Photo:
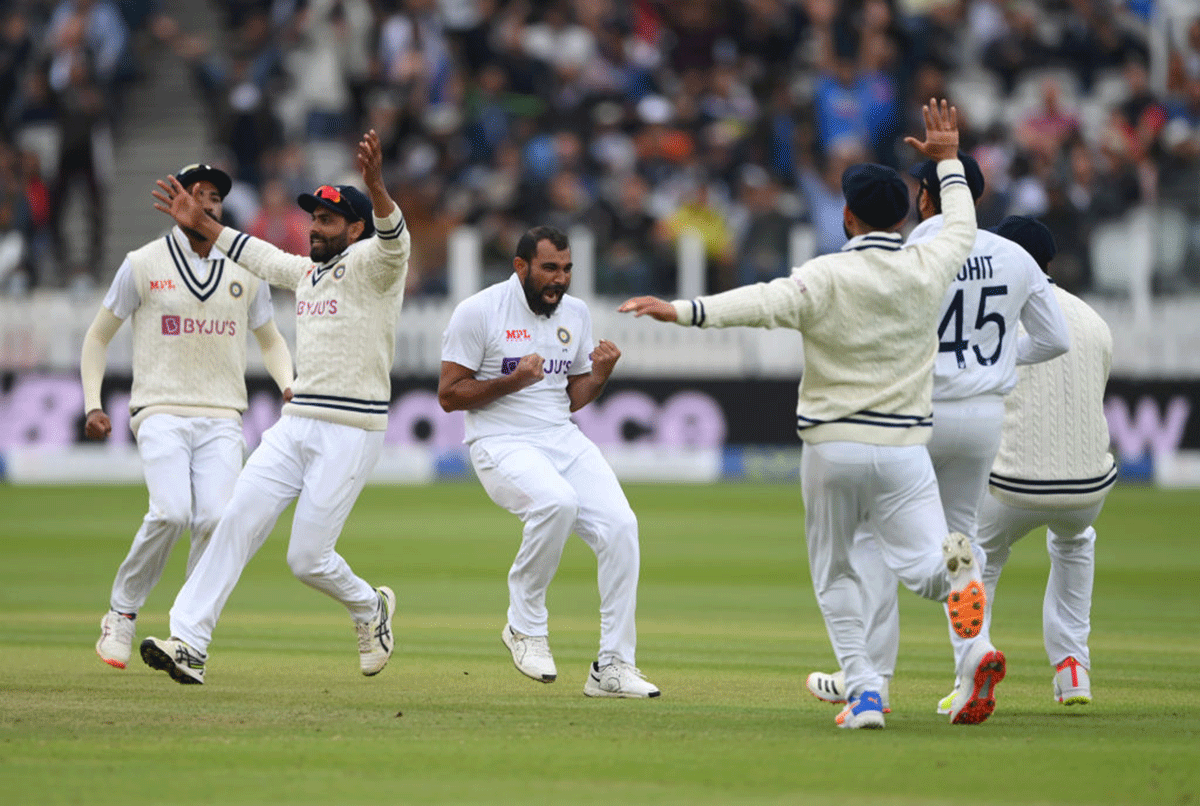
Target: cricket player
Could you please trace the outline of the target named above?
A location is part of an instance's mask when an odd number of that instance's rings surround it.
[[[86,415],[85,434],[89,439],[106,440],[113,426],[100,401],[108,344],[127,318],[132,322],[133,382],[129,411],[149,495],[149,509],[115,578],[95,651],[106,664],[123,670],[130,658],[137,614],[161,576],[174,544],[190,528],[191,544],[185,571],[189,576],[203,552],[232,491],[246,452],[240,418],[247,405],[245,374],[247,333],[253,333],[261,348],[266,369],[286,397],[292,381],[292,361],[288,347],[274,323],[269,286],[214,248],[214,241],[197,230],[176,226],[167,234],[126,255],[84,339],[80,363]],[[218,221],[232,180],[224,172],[202,163],[183,167],[175,176],[207,218]]]
[[[438,398],[445,411],[465,410],[465,436],[474,470],[492,500],[524,522],[521,546],[508,575],[510,602],[502,637],[517,669],[534,680],[550,684],[558,675],[548,640],[547,589],[557,570],[567,538],[575,531],[596,554],[601,620],[598,658],[590,666],[584,687],[587,697],[658,698],[661,690],[646,680],[635,664],[636,640],[635,612],[640,560],[637,521],[614,473],[598,449],[570,419],[570,414],[598,398],[621,354],[615,345],[603,339],[593,344],[590,314],[584,302],[568,295],[573,264],[567,235],[554,227],[542,226],[526,231],[517,244],[512,276],[458,303],[444,332]]]
[[[938,318],[938,355],[934,367],[932,437],[928,444],[949,529],[975,540],[977,514],[1000,442],[1005,396],[1017,381],[1016,366],[1051,360],[1067,351],[1070,341],[1067,324],[1055,298],[1050,281],[1025,249],[991,231],[979,230],[971,253],[946,292]],[[882,561],[870,528],[860,526],[850,558],[860,579],[867,616],[868,652],[884,678],[883,707],[889,710],[888,685],[895,669],[899,643],[897,579]],[[943,708],[955,723],[976,724],[987,719],[995,709],[995,686],[1002,680],[1006,669],[990,667],[961,681],[971,685],[955,687],[962,694]],[[925,161],[911,171],[920,180],[917,202],[921,222],[908,237],[910,245],[927,241],[940,231],[944,221],[934,162]],[[989,651],[987,626],[978,636],[966,641],[950,630],[956,669],[962,668],[969,650],[983,658]],[[814,672],[807,677],[807,688],[820,699],[845,702],[840,690],[841,676]],[[973,157],[959,153],[973,197],[978,201],[984,190],[984,176]]]
[[[905,246],[899,233],[909,209],[907,185],[894,170],[876,165],[854,165],[843,174],[844,224],[851,238],[840,253],[813,258],[786,277],[696,299],[668,302],[647,296],[627,300],[619,310],[687,326],[723,327],[740,325],[795,328],[803,334],[804,366],[797,409],[798,432],[803,441],[801,476],[810,569],[817,599],[845,677],[850,706],[836,723],[843,728],[884,728],[881,692],[884,680],[867,655],[862,596],[849,556],[856,528],[868,522],[877,533],[884,560],[911,591],[930,599],[948,599],[951,626],[965,638],[980,630],[985,596],[977,557],[965,535],[948,532],[926,443],[930,439],[937,314],[941,299],[969,253],[978,229],[968,186],[958,154],[957,110],[933,99],[924,109],[926,141],[905,140],[936,164],[945,217],[939,233],[928,241]],[[993,649],[973,662],[1003,668],[1003,654]]]
[[[379,140],[372,129],[358,143],[357,162],[370,198],[352,185],[322,186],[297,201],[312,217],[309,258],[287,254],[267,243],[207,219],[174,178],[159,181],[155,207],[173,217],[181,226],[201,229],[222,250],[268,282],[294,290],[297,307],[296,342],[297,374],[293,396],[244,467],[207,550],[178,594],[170,613],[171,638],[145,638],[140,647],[143,661],[183,684],[203,684],[207,651],[216,622],[245,565],[266,540],[280,514],[292,501],[296,503],[286,561],[298,579],[344,605],[357,629],[361,672],[369,676],[381,672],[393,652],[392,622],[396,600],[390,587],[375,588],[355,574],[335,549],[342,528],[380,453],[387,423],[396,322],[400,312],[411,241],[401,213],[385,189]]]
[[[1043,637],[1049,661],[1054,666],[1053,697],[1064,705],[1091,703],[1089,636],[1095,560],[1095,522],[1117,477],[1103,405],[1112,354],[1112,334],[1103,319],[1082,300],[1056,286],[1054,291],[1070,329],[1071,351],[1048,363],[1019,368],[1019,380],[1006,401],[1002,441],[990,477],[990,495],[984,497],[979,514],[978,542],[988,556],[983,578],[989,597],[985,617],[985,630],[990,623],[993,593],[1014,543],[1034,529],[1047,527],[1046,545],[1052,563],[1043,601]],[[996,226],[995,233],[1022,245],[1047,272],[1056,249],[1051,231],[1035,219],[1011,216]]]

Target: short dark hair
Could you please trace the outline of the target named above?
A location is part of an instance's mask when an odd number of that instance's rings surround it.
[[[555,227],[547,225],[532,227],[522,235],[517,244],[515,253],[516,257],[530,263],[540,241],[547,240],[551,242],[554,247],[560,250],[568,249],[570,245],[568,237],[563,231]]]

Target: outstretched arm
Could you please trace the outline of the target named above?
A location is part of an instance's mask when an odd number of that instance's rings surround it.
[[[230,259],[274,286],[295,289],[312,265],[309,258],[291,255],[266,242],[222,225],[207,214],[196,199],[181,185],[175,176],[157,180],[158,190],[152,191],[152,195],[156,200],[154,208],[172,217],[181,228],[198,231]]]

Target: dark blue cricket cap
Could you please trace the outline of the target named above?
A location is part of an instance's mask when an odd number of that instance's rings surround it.
[[[300,194],[297,198],[298,205],[310,214],[320,205],[346,218],[348,222],[363,221],[365,225],[362,238],[368,237],[374,233],[372,203],[364,193],[351,185],[322,185],[312,193]]]
[[[1053,234],[1042,222],[1030,217],[1013,215],[1007,217],[989,230],[1023,247],[1034,259],[1045,273],[1057,250]]]
[[[973,199],[978,200],[983,194],[985,187],[985,178],[977,161],[969,155],[959,151],[956,157],[963,163],[965,177]],[[912,167],[909,173],[920,181],[934,197],[940,199],[940,183],[937,173],[937,161],[928,160]]]
[[[882,230],[890,229],[905,219],[909,210],[909,196],[908,187],[897,171],[889,167],[871,163],[861,163],[848,167],[842,175],[842,190],[847,206],[853,214],[869,226]]]
[[[223,200],[232,188],[232,182],[231,177],[223,171],[203,163],[195,163],[182,167],[174,176],[186,190],[199,181],[208,181],[212,183]]]

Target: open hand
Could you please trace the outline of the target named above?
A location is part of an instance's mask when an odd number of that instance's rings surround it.
[[[926,157],[936,161],[957,158],[959,138],[956,107],[952,106],[943,98],[939,103],[936,98],[931,98],[929,104],[922,107],[926,130],[926,140],[921,142],[910,136],[905,138],[905,142]]]
[[[642,296],[629,299],[618,308],[618,312],[631,312],[637,317],[648,315],[659,321],[666,322],[677,322],[677,312],[670,302],[650,296]]]
[[[175,176],[168,176],[165,180],[161,179],[156,182],[159,189],[152,191],[152,195],[156,200],[154,208],[172,217],[181,228],[197,231],[212,239],[220,232],[221,225],[213,220],[188,190],[181,185]],[[215,232],[209,232],[215,224]]]

